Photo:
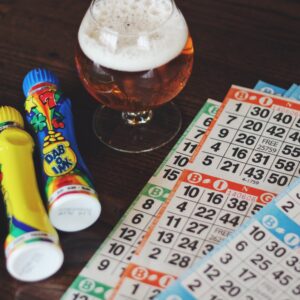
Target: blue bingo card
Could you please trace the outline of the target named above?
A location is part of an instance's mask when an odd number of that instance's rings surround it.
[[[200,261],[171,285],[156,298],[160,300],[186,300],[190,299],[217,300],[225,299],[262,300],[300,300],[300,181],[299,179],[288,187],[274,200],[226,240],[208,256]]]
[[[290,98],[297,100],[300,100],[300,86],[296,86],[298,87],[294,89],[290,96]]]
[[[292,84],[290,88],[284,93],[284,97],[290,98],[291,96],[298,87],[298,85],[296,84]]]
[[[254,88],[255,90],[270,94],[275,95],[279,95],[281,96],[283,95],[288,91],[284,89],[275,85],[265,82],[261,80],[259,81],[258,81]]]

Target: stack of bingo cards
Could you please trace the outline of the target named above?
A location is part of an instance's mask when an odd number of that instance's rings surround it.
[[[187,299],[236,299],[274,299],[287,288],[289,295],[285,299],[296,299],[299,291],[300,277],[300,255],[293,252],[299,245],[299,205],[289,199],[284,203],[278,218],[274,217],[276,206],[274,202],[263,209],[274,197],[299,176],[300,138],[300,103],[276,95],[287,95],[294,98],[296,86],[286,91],[273,86],[262,87],[260,82],[254,91],[233,85],[212,122],[212,116],[218,108],[215,102],[207,103],[170,154],[120,222],[64,296],[64,299],[153,299],[157,297],[170,300]],[[226,242],[238,238],[238,249],[229,249],[222,254],[223,269],[213,263],[214,255],[221,247],[215,247],[226,238]],[[177,277],[193,266],[189,273],[159,296],[162,290],[169,286]],[[244,266],[241,260],[248,255],[252,255],[255,262],[252,266]],[[289,269],[278,269],[278,263],[284,257],[290,259],[285,264],[292,264]],[[248,228],[247,234],[243,237],[240,229],[231,235],[244,222],[243,228]],[[260,268],[265,267],[270,280],[264,278],[264,274]],[[263,88],[268,88],[273,95],[260,92]],[[258,288],[256,294],[249,293],[254,286]],[[290,213],[284,209],[293,211],[290,219],[284,216]],[[262,283],[264,279],[265,289],[259,288],[258,283]],[[183,284],[188,276],[191,276],[185,287]],[[256,278],[253,286],[249,276]],[[201,124],[209,127],[206,131],[201,128]],[[198,259],[210,253],[210,254],[196,263]],[[211,115],[203,117],[205,111]],[[265,247],[264,251],[259,251],[260,247]],[[228,273],[233,278],[227,279]],[[213,105],[214,109],[206,109]]]

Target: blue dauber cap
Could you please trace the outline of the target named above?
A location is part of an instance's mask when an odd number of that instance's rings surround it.
[[[26,97],[27,97],[31,88],[36,85],[40,83],[46,82],[49,83],[59,86],[59,80],[54,73],[46,69],[38,68],[30,71],[25,77],[23,83],[23,91]]]

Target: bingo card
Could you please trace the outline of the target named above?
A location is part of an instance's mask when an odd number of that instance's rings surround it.
[[[233,86],[228,93],[226,98],[217,115],[193,155],[192,162],[183,173],[165,203],[160,210],[156,219],[138,249],[136,255],[125,271],[113,299],[152,299],[152,294],[157,294],[184,270],[191,266],[196,259],[204,255],[273,198],[279,192],[299,175],[300,139],[300,104],[295,101],[265,94],[249,89]]]

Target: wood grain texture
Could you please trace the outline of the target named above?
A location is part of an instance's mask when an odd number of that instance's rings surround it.
[[[63,293],[110,231],[123,213],[168,153],[175,141],[161,149],[146,154],[132,155],[115,152],[102,145],[93,134],[91,127],[91,118],[97,104],[82,87],[76,73],[73,59],[79,24],[89,4],[89,0],[0,0],[0,105],[12,105],[23,111],[24,97],[21,88],[23,77],[32,68],[41,66],[49,68],[57,73],[62,82],[63,89],[72,99],[78,143],[83,156],[93,175],[103,208],[101,219],[92,227],[82,232],[70,234],[60,234],[65,257],[64,266],[56,275],[45,281],[33,284],[27,284],[15,281],[6,272],[3,250],[0,251],[0,299],[32,300],[39,299],[59,299]],[[175,100],[183,113],[183,124],[182,133],[208,97],[221,100],[232,83],[252,87],[259,78],[287,88],[292,82],[300,82],[300,16],[300,1],[293,0],[177,0],[177,4],[182,10],[188,22],[195,46],[195,62],[193,74],[185,90]],[[7,228],[4,207],[1,200],[0,209],[0,240],[2,244],[7,233]]]

